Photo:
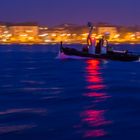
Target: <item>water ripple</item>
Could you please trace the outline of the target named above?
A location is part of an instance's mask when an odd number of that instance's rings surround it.
[[[0,125],[0,134],[4,134],[14,132],[18,132],[23,130],[30,129],[35,127],[37,126],[33,124],[29,124],[25,125],[26,124],[22,125],[3,125],[5,126]]]
[[[47,110],[45,109],[43,109],[39,108],[41,109],[37,108],[39,109],[35,108],[36,109],[30,108],[24,108],[20,109],[11,109],[3,111],[0,112],[0,115],[15,114],[16,113],[30,113],[41,114],[39,115],[43,114],[46,114]]]

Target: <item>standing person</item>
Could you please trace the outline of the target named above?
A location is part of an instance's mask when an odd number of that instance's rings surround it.
[[[104,35],[101,40],[101,54],[107,54],[107,50],[108,42],[105,38]]]
[[[95,54],[101,54],[102,41],[100,38],[95,48]]]

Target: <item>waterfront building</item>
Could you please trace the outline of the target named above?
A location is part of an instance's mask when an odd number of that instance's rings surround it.
[[[25,42],[37,42],[38,40],[39,27],[36,25],[24,24],[26,25],[22,24],[23,25],[18,24],[17,25],[13,25],[9,27],[9,32],[10,32],[12,36],[11,37],[11,42],[16,42],[20,43]]]
[[[7,26],[5,25],[0,25],[0,35],[2,35],[6,32],[4,31],[7,31]]]
[[[111,39],[112,39],[118,34],[117,27],[113,26],[101,26],[99,27],[98,27],[97,31],[99,36],[100,35],[108,35],[110,40]]]
[[[140,32],[136,32],[135,34],[137,39],[140,40]]]
[[[2,43],[5,39],[5,35],[8,31],[7,30],[7,26],[2,24],[0,26],[0,42]]]

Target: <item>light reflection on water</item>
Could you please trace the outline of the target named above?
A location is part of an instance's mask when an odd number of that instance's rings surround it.
[[[36,127],[36,125],[35,124],[31,124],[17,125],[10,125],[12,126],[4,124],[4,126],[1,126],[0,124],[0,135],[1,135],[14,132],[19,132],[24,130],[29,129]]]
[[[102,137],[108,135],[108,132],[104,129],[107,125],[112,123],[112,121],[106,119],[105,116],[108,110],[104,108],[98,107],[99,106],[106,102],[109,97],[110,99],[110,97],[104,90],[107,88],[103,81],[102,74],[100,71],[100,61],[96,60],[87,60],[86,72],[86,78],[87,84],[86,88],[88,92],[84,94],[84,96],[91,99],[91,105],[85,106],[85,110],[80,114],[81,120],[81,127],[87,127],[87,129],[83,129],[82,134],[83,132],[83,137],[86,138]]]
[[[36,109],[30,108],[23,108],[19,109],[11,109],[3,111],[0,112],[0,115],[6,115],[16,113],[33,113],[43,115],[41,114],[46,114],[47,111],[46,110],[41,108],[40,109],[34,108]]]

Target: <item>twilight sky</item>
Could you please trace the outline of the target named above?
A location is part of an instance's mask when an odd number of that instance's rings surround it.
[[[135,24],[140,25],[140,0],[0,0],[0,21],[19,22],[24,22],[33,21],[37,22],[41,25],[45,25],[52,26],[64,23],[85,24],[89,21],[96,22],[100,22],[102,21],[116,24],[131,25]]]

